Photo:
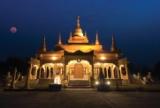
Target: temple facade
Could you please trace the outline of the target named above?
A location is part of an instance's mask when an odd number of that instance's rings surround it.
[[[117,82],[122,85],[124,84],[128,84],[129,82],[128,71],[128,62],[126,57],[124,57],[116,45],[114,33],[112,36],[112,42],[111,47],[109,51],[105,51],[102,44],[100,43],[98,34],[97,32],[95,38],[95,42],[94,44],[90,44],[87,34],[83,32],[83,31],[80,24],[80,18],[78,17],[77,19],[75,28],[73,33],[70,33],[70,35],[67,43],[63,43],[61,40],[61,36],[59,36],[59,38],[54,50],[49,51],[47,49],[45,37],[43,37],[41,47],[39,51],[36,55],[36,56],[31,58],[30,63],[30,67],[27,78],[28,84],[28,85],[32,82],[36,82],[36,84],[43,84],[45,81],[45,84],[53,83],[60,84],[64,85],[65,87],[84,86],[92,87],[93,86],[95,81],[99,80],[100,77],[102,77],[106,80],[110,80],[113,85],[116,81]]]

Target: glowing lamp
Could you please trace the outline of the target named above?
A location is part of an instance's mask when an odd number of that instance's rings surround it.
[[[95,85],[99,85],[99,81],[95,81]]]
[[[100,59],[101,60],[106,60],[106,57],[105,56],[101,56]]]
[[[52,60],[57,60],[58,58],[54,56],[53,55]]]
[[[111,82],[109,81],[106,82],[107,85],[111,85]]]

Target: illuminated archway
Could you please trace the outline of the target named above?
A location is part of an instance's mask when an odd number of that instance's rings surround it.
[[[94,69],[95,79],[97,79],[100,72],[101,70],[103,72],[104,76],[104,78],[109,79],[119,78],[118,77],[119,74],[117,69],[118,67],[113,63],[104,63],[96,62],[94,65]]]
[[[69,80],[89,80],[91,75],[92,75],[91,71],[92,73],[92,67],[90,63],[86,60],[71,60],[71,62],[70,60],[66,66],[66,73],[68,77]]]
[[[61,75],[62,74],[64,69],[64,65],[61,63],[46,63],[42,65],[39,69],[39,70],[37,74],[37,78],[48,79],[52,79],[56,76],[55,75],[59,74],[57,75]]]

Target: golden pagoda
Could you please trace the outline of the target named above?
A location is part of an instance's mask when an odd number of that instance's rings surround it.
[[[36,83],[37,87],[39,85],[43,85],[44,83],[47,85],[51,83],[56,83],[61,84],[66,87],[78,87],[76,86],[85,87],[93,87],[95,83],[95,81],[98,81],[101,75],[102,76],[103,74],[104,80],[109,81],[114,85],[118,82],[121,85],[127,84],[129,83],[128,72],[128,61],[126,57],[124,57],[117,47],[116,45],[114,33],[112,36],[112,42],[110,51],[106,51],[103,49],[103,45],[100,43],[99,38],[98,32],[96,33],[95,40],[95,44],[91,44],[86,33],[83,33],[83,31],[80,24],[80,17],[78,16],[76,21],[76,25],[73,33],[70,33],[70,35],[67,43],[62,43],[61,37],[62,38],[61,34],[59,34],[59,38],[54,50],[49,51],[47,49],[45,35],[43,38],[41,47],[39,51],[36,55],[36,56],[31,58],[30,63],[30,68],[28,74],[28,85],[32,82]]]

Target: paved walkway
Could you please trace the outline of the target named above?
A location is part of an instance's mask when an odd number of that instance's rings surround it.
[[[4,92],[0,91],[0,108],[160,108],[160,93],[154,92],[105,92],[98,92],[92,89],[75,89],[77,90],[71,89],[67,89],[60,92],[46,92],[44,91],[40,92],[34,91],[26,92],[28,91],[12,92]]]

